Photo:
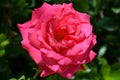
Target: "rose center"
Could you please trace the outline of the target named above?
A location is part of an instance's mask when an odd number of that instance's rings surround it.
[[[56,30],[55,32],[54,30],[54,35],[55,39],[59,42],[64,39],[65,36],[69,35],[68,29],[67,26],[62,26],[61,28]]]

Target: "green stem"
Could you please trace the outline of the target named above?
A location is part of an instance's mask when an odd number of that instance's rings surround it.
[[[37,79],[36,78],[39,74],[40,73],[40,69],[36,69],[36,73],[34,74],[33,79]]]

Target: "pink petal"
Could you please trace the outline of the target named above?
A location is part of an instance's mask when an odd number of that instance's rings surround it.
[[[89,60],[87,57],[86,63],[89,63],[90,62],[95,58],[96,54],[92,49],[89,54]]]
[[[30,45],[30,43],[28,39],[28,28],[30,27],[31,21],[30,21],[28,22],[27,22],[23,24],[18,24],[18,28],[19,28],[23,38],[22,43],[21,41],[23,48],[24,48],[28,51],[30,55],[36,63],[42,62],[40,61],[42,60],[40,51],[35,48],[34,47]]]
[[[92,32],[92,25],[88,24],[82,24],[82,26],[81,31],[85,34],[86,38],[88,38]]]
[[[35,48],[40,49],[40,43],[38,39],[38,35],[36,30],[29,30],[29,33],[28,38],[30,42],[30,44],[34,46]]]
[[[36,63],[37,64],[41,62],[42,61],[41,52],[37,49],[30,45],[29,41],[26,39],[25,38],[22,42],[23,49],[24,47],[29,53],[29,54]]]
[[[83,23],[90,23],[90,19],[88,15],[89,14],[84,13],[80,13],[79,11],[78,15],[79,14],[80,21]]]
[[[80,54],[84,54],[88,49],[90,45],[91,47],[92,37],[93,36],[89,37],[90,38],[86,39],[83,41],[77,44],[68,50],[67,54],[65,55],[70,56],[78,55],[78,52]]]
[[[47,8],[48,9],[50,6],[51,8],[51,5],[46,3],[45,1],[43,5],[41,6],[43,7],[38,8],[33,11],[32,12],[32,20],[35,19],[37,19],[41,17],[41,15],[43,15]]]
[[[55,72],[57,72],[59,69],[58,60],[62,59],[61,58],[60,55],[55,53],[56,52],[48,51],[45,49],[41,49],[41,54],[42,52],[41,56],[42,54],[42,60],[44,60],[40,63],[39,64],[39,65],[41,69],[45,67],[44,66],[48,67],[49,69]]]
[[[60,65],[67,65],[71,63],[73,61],[69,58],[66,57],[62,59],[58,62]]]
[[[42,67],[38,65],[42,71],[40,75],[42,77],[44,77],[55,73],[55,72],[48,68],[49,67],[43,66]]]
[[[72,63],[83,64],[91,62],[95,57],[96,55],[96,53],[91,50],[92,51],[89,51],[84,54],[80,55],[80,57],[76,56],[75,58],[77,59],[76,62],[74,62]]]
[[[29,21],[23,24],[17,24],[18,27],[22,35],[23,39],[28,38],[28,28],[30,27],[31,21]]]
[[[96,39],[96,35],[93,35],[93,44],[94,46],[97,42]]]
[[[66,66],[65,65],[61,66],[61,71],[60,69],[58,73],[64,77],[69,78],[70,79],[73,75],[73,74],[79,70],[84,70],[84,67],[81,65],[75,65],[71,64]]]
[[[53,63],[63,58],[63,56],[58,53],[56,53],[56,52],[52,50],[49,50],[42,48],[39,50],[41,51],[43,56],[45,60],[44,60],[46,64],[51,64],[53,61]],[[52,60],[50,63],[49,59]],[[49,61],[49,62],[48,63],[48,61]]]
[[[50,46],[46,43],[41,31],[42,30],[38,30],[37,32],[38,36],[38,39],[40,43],[40,47],[43,48],[51,50],[52,49],[51,46]]]
[[[92,34],[89,38],[80,43],[75,45],[73,48],[69,49],[66,55],[67,56],[71,58],[72,59],[74,64],[83,64],[89,62],[88,60],[89,58],[90,53],[91,54],[90,52],[91,48],[96,44],[92,42],[94,41],[95,42],[94,38],[95,40],[95,38]],[[92,53],[95,54],[93,52]],[[96,55],[94,55],[94,56],[95,56]],[[72,57],[70,57],[70,56],[71,56]],[[90,61],[91,61],[91,60],[90,59]]]

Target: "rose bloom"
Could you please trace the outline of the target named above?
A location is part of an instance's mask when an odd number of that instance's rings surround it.
[[[57,4],[51,5],[47,3],[45,3],[42,5],[43,6],[32,11],[32,19],[27,22],[23,24],[18,24],[18,27],[22,35],[23,40],[21,42],[24,49],[26,49],[29,53],[29,54],[38,66],[40,69],[42,71],[40,76],[42,77],[47,76],[54,73],[57,73],[64,77],[69,78],[71,78],[73,74],[79,70],[84,70],[83,64],[88,63],[93,60],[96,55],[91,49],[96,43],[96,37],[92,32],[92,25],[90,24],[90,20],[89,16],[85,13],[82,13],[74,10],[72,6],[72,3],[67,4],[65,3],[61,4]]]

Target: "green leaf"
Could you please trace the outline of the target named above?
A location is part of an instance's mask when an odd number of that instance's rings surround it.
[[[111,80],[120,80],[120,63],[119,62],[114,64],[111,66],[111,70],[110,77],[111,75]]]
[[[5,50],[4,47],[9,44],[9,39],[8,41],[6,37],[3,33],[1,34],[0,35],[0,57],[1,57],[5,54]]]
[[[1,42],[1,46],[3,47],[9,44],[9,40],[3,40],[5,41]]]
[[[85,0],[73,0],[73,5],[76,10],[82,12],[88,12],[89,6],[88,2]]]
[[[99,64],[103,65],[106,64],[107,64],[107,62],[106,58],[101,57],[97,57],[99,62]]]
[[[25,76],[23,75],[17,80],[25,80]]]
[[[100,4],[100,0],[91,0],[91,2],[90,2],[93,8],[97,10]]]
[[[118,71],[112,71],[110,75],[111,76],[111,80],[120,80],[120,70]]]
[[[120,12],[120,7],[118,8],[112,8],[112,10],[115,14],[119,14]]]
[[[0,57],[2,57],[5,53],[5,49],[0,49]]]
[[[4,47],[9,44],[9,39],[8,41],[6,37],[3,33],[1,34],[0,35],[0,46]]]
[[[36,79],[35,79],[31,77],[30,77],[26,79],[29,80],[38,80]]]
[[[12,78],[9,80],[18,80],[16,78]]]
[[[107,17],[100,19],[97,24],[98,27],[106,30],[112,32],[112,31],[116,31],[119,27],[117,23],[112,19],[108,17]]]
[[[115,63],[111,66],[112,70],[113,71],[118,70],[116,71],[120,70],[120,63],[118,62],[116,63]]]
[[[101,73],[104,79],[105,80],[111,80],[110,74],[111,68],[108,64],[103,64],[105,65],[102,65],[101,69]]]
[[[105,53],[107,49],[107,47],[108,46],[104,45],[99,49],[98,56],[98,57],[102,57]]]
[[[4,41],[5,39],[6,41],[6,37],[3,33],[1,34],[0,35],[0,43]]]
[[[51,75],[45,80],[57,80],[57,76],[55,75]]]

